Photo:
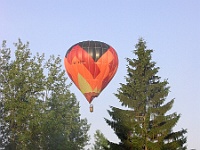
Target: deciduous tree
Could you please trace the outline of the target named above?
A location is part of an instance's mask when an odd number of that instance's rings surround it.
[[[94,134],[95,142],[92,148],[92,150],[104,150],[108,148],[109,148],[109,145],[108,141],[104,135],[100,130],[96,130],[96,133]]]
[[[89,137],[87,133],[89,129],[89,126],[86,119],[80,119],[79,105],[74,94],[69,91],[70,85],[66,84],[67,79],[62,68],[60,57],[51,56],[46,63],[43,55],[37,54],[33,57],[29,48],[29,43],[23,44],[20,39],[15,45],[16,48],[15,53],[15,58],[10,62],[10,49],[6,48],[6,42],[3,42],[2,47],[0,50],[0,94],[1,94],[0,101],[0,108],[1,114],[0,121],[1,129],[0,136],[1,148],[12,150],[17,149],[60,149],[83,149],[88,143]]]

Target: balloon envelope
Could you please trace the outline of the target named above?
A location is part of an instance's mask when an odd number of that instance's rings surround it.
[[[101,92],[108,84],[116,73],[118,66],[118,57],[116,52],[112,47],[105,43],[97,41],[84,41],[76,44],[71,47],[67,52],[65,56],[64,62],[66,71],[71,79],[77,87],[83,94],[86,98],[89,103],[91,103],[94,97],[97,97]]]

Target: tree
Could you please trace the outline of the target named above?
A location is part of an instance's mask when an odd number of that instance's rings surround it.
[[[109,144],[107,139],[106,138],[103,133],[102,134],[100,130],[96,130],[96,133],[94,134],[95,142],[92,148],[92,150],[104,150],[108,148],[109,148]]]
[[[62,70],[61,60],[59,57],[51,56],[49,60],[45,63],[44,60],[44,55],[37,55],[32,57],[29,47],[29,43],[23,44],[20,39],[15,45],[16,49],[15,54],[15,59],[10,62],[10,49],[6,48],[6,42],[3,42],[2,47],[0,50],[0,64],[1,70],[0,79],[0,106],[1,116],[0,121],[1,129],[0,136],[1,148],[12,150],[17,149],[59,149],[57,150],[66,149],[83,149],[84,146],[88,144],[89,137],[87,134],[89,127],[86,119],[80,119],[79,105],[74,94],[69,91],[70,85],[67,85],[64,70]]]
[[[108,112],[112,119],[112,120],[105,119],[110,127],[115,131],[115,133],[118,137],[122,141],[118,144],[110,142],[110,149],[121,150],[126,149],[133,150],[171,150],[186,149],[185,142],[186,144],[186,137],[183,136],[186,132],[186,128],[176,132],[173,131],[173,128],[177,123],[181,116],[175,112],[171,114],[166,113],[172,108],[175,99],[173,99],[166,103],[165,102],[169,92],[168,80],[161,81],[161,78],[157,75],[159,68],[155,66],[155,62],[151,61],[151,54],[153,51],[146,48],[146,43],[143,39],[139,39],[139,40],[135,47],[134,54],[138,57],[135,59],[126,58],[128,63],[127,68],[126,84],[120,83],[121,86],[118,91],[115,95],[119,100],[122,106],[128,108],[126,109],[112,107]]]
[[[74,94],[70,93],[68,89],[70,85],[66,86],[65,71],[61,69],[62,65],[61,64],[61,59],[52,55],[45,65],[48,70],[48,75],[46,79],[45,92],[45,102],[46,104],[45,117],[43,120],[43,141],[45,149],[72,149],[70,150],[77,149],[83,149],[88,143],[89,138],[86,132],[90,129],[86,119],[80,119],[79,106]]]
[[[2,47],[0,49],[0,144],[0,149],[4,148],[4,145],[6,145],[8,141],[8,129],[6,125],[5,125],[6,123],[4,119],[5,115],[4,110],[4,102],[3,89],[4,86],[7,81],[6,77],[8,73],[8,65],[10,62],[10,49],[6,47],[6,41],[3,41],[2,43]]]

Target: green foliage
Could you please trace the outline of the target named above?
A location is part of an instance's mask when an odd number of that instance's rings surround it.
[[[6,48],[6,41],[3,41],[2,46],[2,48],[0,50],[1,54],[0,52],[0,134],[3,136],[0,136],[0,143],[5,144],[7,144],[8,139],[4,137],[8,137],[8,129],[5,125],[6,123],[4,119],[5,115],[4,110],[4,108],[3,93],[2,93],[4,85],[8,82],[7,81],[6,77],[8,73],[8,65],[10,62],[10,49],[8,48]]]
[[[158,71],[160,67],[155,67],[155,62],[151,61],[151,54],[153,50],[146,49],[146,44],[143,39],[139,39],[137,46],[136,44],[136,49],[133,53],[138,57],[135,59],[126,58],[128,63],[127,68],[126,84],[120,84],[121,86],[118,90],[116,96],[124,107],[129,108],[125,110],[115,107],[111,107],[109,114],[112,118],[112,120],[105,119],[106,121],[111,127],[115,132],[115,133],[121,141],[119,144],[114,143],[110,142],[110,149],[118,149],[123,150],[127,149],[142,150],[140,149],[149,150],[168,150],[187,149],[184,145],[186,142],[186,138],[183,136],[186,132],[185,128],[177,132],[173,132],[173,128],[179,120],[180,115],[176,113],[168,114],[166,113],[173,107],[174,99],[166,103],[164,103],[169,92],[168,80],[161,81],[159,76],[157,76]]]
[[[79,105],[73,93],[72,94],[69,90],[70,85],[66,84],[65,72],[62,68],[60,57],[51,56],[49,60],[45,63],[44,56],[38,54],[32,57],[29,47],[29,43],[23,44],[20,39],[15,45],[16,49],[15,54],[15,59],[10,62],[10,49],[6,48],[6,42],[4,41],[0,50],[0,67],[1,71],[0,76],[0,107],[1,114],[0,119],[1,129],[0,136],[1,148],[12,150],[17,149],[33,150],[38,149],[60,150],[65,149],[73,150],[76,149],[83,149],[88,143],[89,137],[87,134],[89,127],[86,119],[80,119]]]
[[[92,150],[104,150],[108,148],[109,148],[109,144],[107,139],[106,138],[103,133],[102,134],[100,130],[96,130],[96,133],[94,134],[95,142],[92,148]]]

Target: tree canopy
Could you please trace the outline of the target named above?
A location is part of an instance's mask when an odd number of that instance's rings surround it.
[[[88,146],[89,137],[87,133],[89,129],[90,125],[88,124],[86,119],[80,119],[79,105],[74,94],[69,91],[70,85],[66,84],[67,79],[65,76],[65,72],[62,68],[60,56],[57,57],[52,54],[46,62],[45,59],[44,54],[40,55],[38,53],[33,57],[29,48],[29,43],[23,44],[20,39],[14,45],[16,49],[15,52],[15,58],[11,60],[11,49],[7,48],[6,41],[3,41],[2,46],[0,49],[0,102],[0,123],[1,127],[0,136],[0,142],[1,148],[10,150],[19,149],[27,149],[31,150],[40,149],[58,150],[67,149],[72,150],[77,149],[83,149],[87,144]]]
[[[94,134],[95,142],[92,148],[92,150],[104,150],[108,148],[109,148],[109,144],[107,139],[106,138],[103,133],[102,134],[100,130],[96,130],[96,133]]]
[[[119,100],[123,108],[112,107],[108,112],[112,119],[105,119],[108,124],[114,131],[117,136],[120,140],[120,143],[109,142],[110,146],[109,150],[110,149],[117,150],[128,150],[126,149],[133,150],[175,150],[186,149],[185,142],[186,144],[186,138],[184,135],[187,131],[183,129],[179,131],[173,131],[173,128],[177,123],[180,118],[180,114],[175,113],[169,114],[168,112],[172,107],[174,102],[174,98],[166,103],[166,99],[169,93],[169,88],[167,80],[162,80],[157,74],[159,70],[159,67],[156,67],[156,63],[152,59],[151,55],[153,50],[146,48],[146,43],[143,39],[139,39],[138,43],[137,43],[133,52],[136,58],[126,58],[128,63],[127,67],[126,84],[121,83],[120,87],[115,95]]]

